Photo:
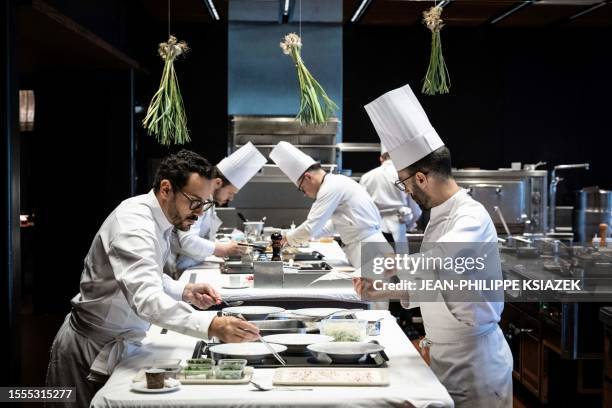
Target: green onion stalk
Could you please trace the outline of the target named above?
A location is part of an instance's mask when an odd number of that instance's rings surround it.
[[[284,41],[279,44],[284,54],[291,56],[297,70],[298,79],[300,90],[300,108],[296,118],[303,124],[323,124],[327,122],[328,118],[334,114],[338,107],[331,98],[329,98],[324,89],[308,70],[303,61],[301,55],[301,49],[302,45],[300,37],[295,33],[290,33],[284,37]]]
[[[441,18],[442,8],[438,6],[434,6],[423,13],[424,19],[424,23],[432,33],[432,38],[430,59],[428,69],[423,83],[422,92],[427,95],[444,94],[449,93],[450,83],[450,77],[443,57],[440,33],[444,21]]]
[[[183,101],[174,67],[174,60],[179,56],[187,52],[189,48],[184,41],[178,42],[174,36],[170,36],[167,42],[159,44],[158,52],[164,63],[164,67],[159,88],[152,98],[142,124],[149,134],[154,136],[159,143],[164,146],[185,144],[190,141]]]

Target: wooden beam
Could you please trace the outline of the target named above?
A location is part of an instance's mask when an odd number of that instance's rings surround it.
[[[143,70],[138,62],[45,2],[41,0],[32,0],[31,5],[19,7],[20,34],[21,40],[20,48],[23,52],[23,59],[26,65],[52,66],[56,65],[89,66],[93,69],[100,68],[114,68]]]

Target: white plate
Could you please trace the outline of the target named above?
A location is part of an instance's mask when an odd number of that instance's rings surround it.
[[[227,343],[215,345],[209,348],[211,353],[222,355],[226,358],[241,358],[245,359],[249,362],[259,361],[272,354],[263,343],[247,342],[249,343]],[[287,350],[287,346],[271,343],[269,345],[273,348],[276,353],[281,353]]]
[[[249,285],[247,284],[241,284],[243,285],[233,286],[227,285],[223,285],[222,288],[227,289],[240,289],[249,288]]]
[[[268,335],[263,337],[267,342],[272,343],[285,345],[290,346],[304,346],[317,343],[321,343],[333,341],[334,337],[319,334],[297,333],[288,333],[286,334],[282,334]]]
[[[332,270],[338,272],[347,272],[345,273],[355,272],[356,268],[355,268],[351,266],[336,266],[332,267]]]
[[[220,354],[239,356],[245,356],[268,355],[272,354],[263,343],[248,342],[246,343],[226,343],[215,345],[210,347],[210,351]],[[286,348],[285,346],[278,344],[269,344],[277,353],[285,352]]]
[[[344,314],[348,314],[353,313],[349,310],[348,312],[346,309],[336,308],[307,308],[303,309],[300,309],[293,311],[296,314],[304,316],[315,317],[323,317],[331,314],[332,313],[337,312],[346,311]],[[341,316],[343,313],[337,313],[332,316]]]
[[[147,393],[161,393],[172,392],[181,389],[181,383],[177,380],[167,379],[163,388],[157,389],[151,389],[147,388],[146,381],[132,382],[131,386],[131,390],[136,392]]]
[[[328,343],[313,344],[308,347],[309,350],[331,354],[345,355],[362,354],[369,354],[379,352],[385,349],[383,345],[366,342],[330,342]]]
[[[378,344],[362,342],[330,342],[328,343],[320,343],[308,345],[307,348],[316,359],[320,361],[324,361],[331,357],[331,361],[348,363],[358,361],[365,355],[379,352],[385,349],[383,346]]]
[[[263,306],[237,306],[235,307],[227,307],[222,309],[222,313],[236,314],[240,314],[248,320],[264,320],[269,314],[283,312],[285,309],[279,307]]]

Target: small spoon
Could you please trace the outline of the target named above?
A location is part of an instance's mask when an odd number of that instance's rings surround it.
[[[224,304],[230,307],[239,306],[243,304],[245,302],[243,301],[237,301],[229,302],[224,299],[221,299]]]
[[[296,388],[278,387],[274,387],[270,388],[264,387],[257,383],[253,381],[249,382],[259,391],[310,391],[314,389],[310,388]]]

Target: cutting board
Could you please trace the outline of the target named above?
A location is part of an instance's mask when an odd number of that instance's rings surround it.
[[[289,385],[296,386],[306,385],[321,386],[389,386],[389,381],[387,369],[375,368],[350,368],[328,367],[282,367],[276,369],[273,378],[273,385],[278,386],[285,386]]]

